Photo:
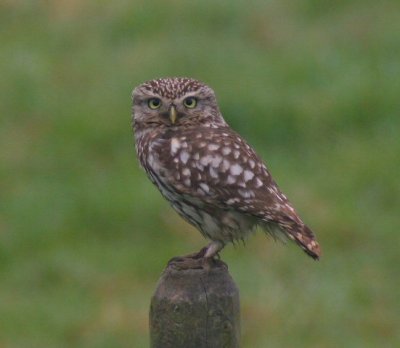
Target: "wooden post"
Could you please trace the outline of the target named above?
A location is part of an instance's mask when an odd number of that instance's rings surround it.
[[[214,260],[207,268],[181,269],[172,263],[167,266],[160,279],[151,301],[150,314],[150,332],[151,348],[237,348],[240,344],[240,317],[239,292],[233,280],[229,274],[226,264],[218,260]]]

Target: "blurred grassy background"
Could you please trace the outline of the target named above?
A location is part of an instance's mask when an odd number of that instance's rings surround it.
[[[284,192],[290,197],[308,224],[316,231],[325,255],[319,263],[313,262],[296,247],[276,244],[259,233],[243,247],[227,247],[222,255],[241,291],[243,347],[400,347],[400,278],[399,274],[400,146],[400,5],[399,1],[287,0],[253,1],[93,1],[63,0],[53,2],[4,0],[0,7],[0,347],[146,347],[148,343],[148,306],[160,272],[170,257],[194,251],[206,243],[201,236],[176,215],[137,166],[130,125],[131,89],[142,81],[158,77],[182,75],[201,79],[215,88],[224,117],[253,144],[265,159]]]

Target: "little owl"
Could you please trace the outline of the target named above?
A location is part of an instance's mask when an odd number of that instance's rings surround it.
[[[258,226],[276,238],[285,237],[292,240],[314,259],[319,259],[321,251],[313,233],[303,222],[287,198],[280,190],[262,160],[245,140],[230,128],[219,111],[214,91],[202,82],[188,78],[165,78],[148,81],[133,90],[133,123],[137,153],[140,163],[151,180],[182,218],[197,228],[211,243],[196,254],[190,256],[195,259],[210,260],[228,243],[243,240]]]

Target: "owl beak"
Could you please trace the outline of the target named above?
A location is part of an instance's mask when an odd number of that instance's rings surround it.
[[[177,119],[177,113],[176,109],[174,105],[171,105],[170,109],[169,110],[169,117],[172,124],[176,124],[175,123]]]

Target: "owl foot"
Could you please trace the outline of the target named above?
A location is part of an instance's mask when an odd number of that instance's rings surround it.
[[[202,270],[207,272],[214,268],[219,267],[223,267],[227,268],[227,265],[222,261],[218,259],[214,258],[198,258],[200,259],[189,258],[175,257],[168,262],[168,267],[172,267],[177,270]]]
[[[180,270],[191,269],[201,269],[210,270],[214,265],[219,264],[224,264],[220,259],[219,252],[223,247],[223,243],[214,241],[206,247],[202,248],[199,252],[173,258],[168,261],[168,265]]]
[[[206,255],[207,247],[203,247],[199,252],[193,253],[187,255],[174,257],[168,261],[168,266],[174,266],[175,268],[182,269],[201,269],[203,268],[204,258],[205,253]]]

